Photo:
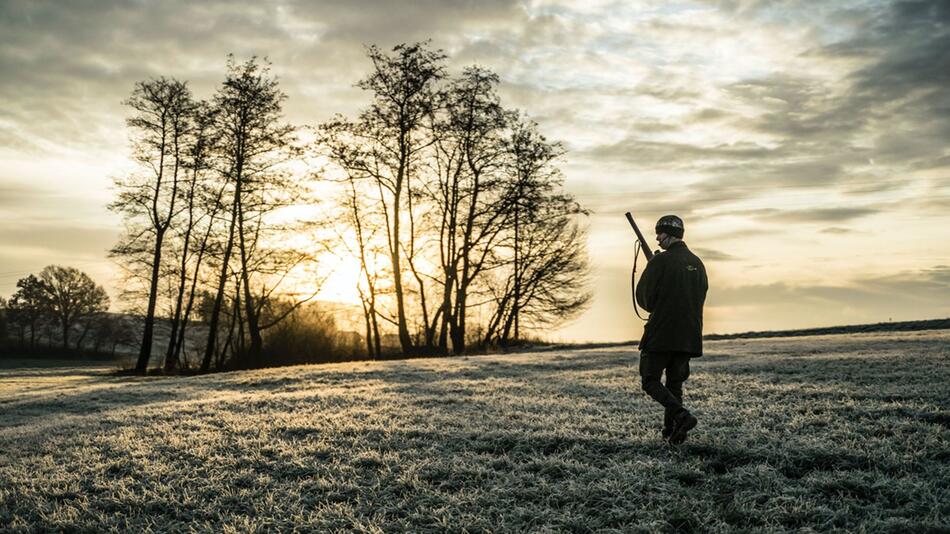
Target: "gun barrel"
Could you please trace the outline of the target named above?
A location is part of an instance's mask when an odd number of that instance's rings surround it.
[[[649,244],[639,229],[630,212],[626,212],[625,216],[632,227],[641,245],[641,249],[648,261],[651,260],[654,255]]]

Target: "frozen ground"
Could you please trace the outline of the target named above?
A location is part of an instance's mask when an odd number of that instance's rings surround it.
[[[0,531],[382,531],[731,531],[806,530],[947,532],[950,526],[950,330],[710,342],[686,386],[687,403],[701,421],[685,445],[673,448],[658,440],[661,410],[639,390],[636,352],[611,348],[497,356],[305,366],[182,378],[121,378],[102,375],[108,368],[0,368]]]

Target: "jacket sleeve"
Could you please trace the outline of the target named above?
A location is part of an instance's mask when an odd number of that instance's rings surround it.
[[[656,300],[656,292],[662,272],[660,256],[656,256],[653,260],[649,261],[641,276],[639,283],[636,288],[636,300],[639,306],[648,312],[652,312],[654,308]]]

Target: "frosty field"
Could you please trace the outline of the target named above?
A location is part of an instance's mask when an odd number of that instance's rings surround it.
[[[0,368],[0,531],[182,531],[234,532],[311,531],[419,532],[468,531],[840,531],[949,532],[950,521],[950,330],[708,342],[705,357],[693,361],[685,402],[701,420],[685,445],[670,448],[657,437],[663,412],[639,388],[636,351],[623,347],[472,357],[304,366],[193,377],[137,378],[105,376],[106,368]]]

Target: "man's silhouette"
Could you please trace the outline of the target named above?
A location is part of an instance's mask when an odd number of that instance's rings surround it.
[[[647,263],[636,290],[636,302],[650,313],[639,346],[641,352],[639,368],[643,389],[666,409],[662,436],[674,445],[684,442],[688,432],[697,425],[697,420],[683,405],[682,387],[689,375],[689,358],[702,356],[702,323],[703,307],[708,287],[707,275],[702,261],[690,251],[683,240],[684,232],[683,220],[673,214],[660,217],[656,225],[656,238],[663,252],[657,254]],[[664,371],[666,375],[665,385],[660,381]]]

